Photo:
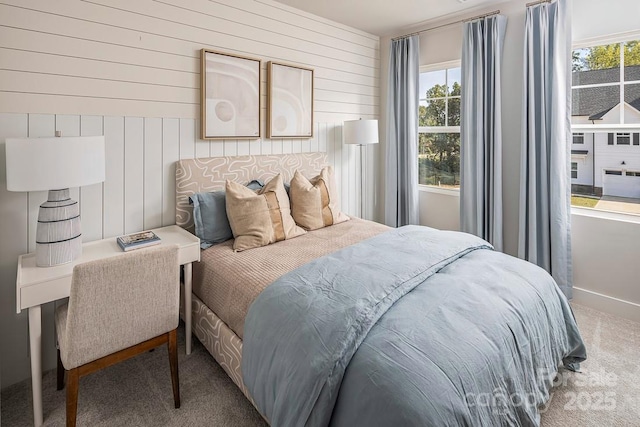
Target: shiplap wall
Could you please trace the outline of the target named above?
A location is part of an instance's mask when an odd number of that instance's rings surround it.
[[[2,388],[29,376],[27,315],[15,313],[15,278],[17,255],[33,250],[38,207],[46,198],[46,192],[16,193],[6,192],[4,138],[51,136],[59,129],[65,135],[105,135],[107,161],[106,182],[72,190],[72,196],[80,201],[84,241],[88,241],[174,223],[174,163],[178,158],[325,151],[335,170],[345,212],[359,214],[360,168],[357,147],[342,145],[342,121],[351,119],[379,117],[379,38],[268,0],[56,0],[0,0],[0,235],[0,284],[1,380]],[[262,130],[265,135],[266,99],[266,64],[270,59],[315,68],[315,134],[313,139],[199,141],[199,51],[203,47],[262,59]],[[53,303],[43,309],[43,341],[45,369],[54,367]],[[363,216],[369,216],[374,202],[374,183],[375,148],[368,147],[365,156],[365,209]]]

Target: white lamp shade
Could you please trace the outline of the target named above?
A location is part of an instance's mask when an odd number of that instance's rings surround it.
[[[378,131],[378,120],[370,119],[364,120],[359,120],[345,121],[343,129],[344,141],[345,144],[357,144],[361,145],[376,144],[379,142]]]
[[[6,138],[6,160],[7,190],[20,192],[33,191],[43,191],[83,186],[105,181],[105,149],[104,136],[85,137],[25,138]]]

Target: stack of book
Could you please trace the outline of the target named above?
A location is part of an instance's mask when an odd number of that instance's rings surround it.
[[[158,244],[162,241],[156,234],[151,231],[146,231],[117,237],[117,242],[120,247],[123,251],[128,251],[142,248]]]

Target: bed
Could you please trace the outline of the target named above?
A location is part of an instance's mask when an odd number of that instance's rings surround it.
[[[275,425],[386,425],[400,421],[406,425],[538,425],[537,407],[548,398],[548,391],[560,363],[573,370],[587,356],[567,302],[548,275],[535,266],[493,251],[489,244],[473,236],[418,227],[392,229],[376,223],[354,219],[267,246],[236,253],[228,241],[203,250],[201,263],[194,265],[192,306],[193,332],[265,419]],[[326,162],[324,152],[272,156],[252,156],[181,160],[176,167],[176,224],[193,231],[193,219],[188,197],[197,192],[221,190],[227,178],[244,184],[254,179],[267,180],[280,172],[287,183],[296,169],[308,176],[315,176]],[[495,393],[495,385],[504,386],[507,392],[530,397],[530,403],[518,405]],[[367,289],[358,283],[369,274]],[[487,399],[495,405],[481,405],[479,398]],[[496,398],[504,405],[497,411]],[[403,331],[411,330],[411,340]]]

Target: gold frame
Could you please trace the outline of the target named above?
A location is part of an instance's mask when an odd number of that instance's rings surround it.
[[[290,64],[271,61],[269,61],[267,67],[267,81],[268,79],[267,90],[268,105],[267,114],[267,138],[285,139],[308,138],[313,138],[314,134],[314,69],[299,66]],[[272,89],[273,81],[272,77],[273,69],[273,65],[275,65],[299,69],[305,71],[309,71],[311,74],[311,106],[310,129],[310,135],[294,135],[282,136],[278,135],[274,136],[272,134],[271,118],[273,113],[272,96]]]
[[[201,65],[200,69],[201,79],[200,100],[201,106],[201,116],[200,114],[201,124],[200,128],[201,133],[200,138],[203,140],[215,140],[234,139],[243,140],[247,139],[251,140],[260,139],[262,136],[262,118],[261,95],[262,60],[255,58],[242,56],[203,48],[201,51]],[[206,54],[212,54],[226,56],[243,60],[258,62],[258,79],[257,83],[258,93],[258,124],[257,135],[244,135],[206,136],[206,100],[205,96],[206,88]]]

